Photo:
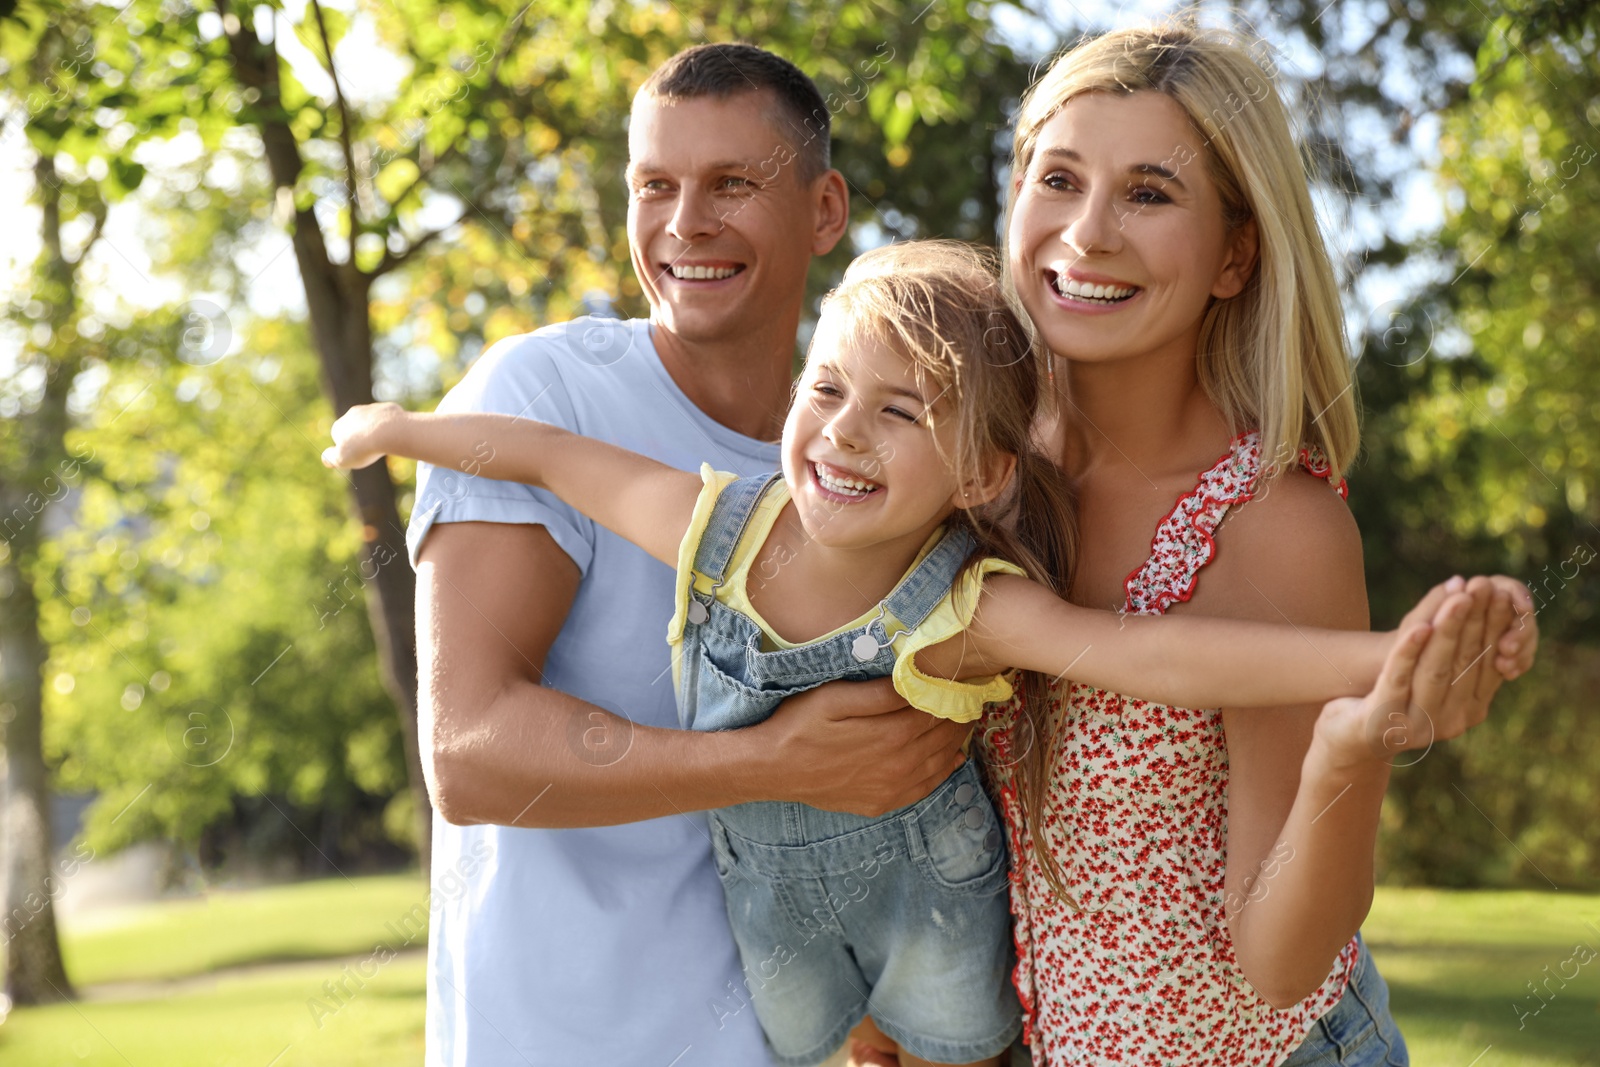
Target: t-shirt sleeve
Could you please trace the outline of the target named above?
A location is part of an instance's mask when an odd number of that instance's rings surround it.
[[[700,470],[703,486],[695,504],[690,523],[680,544],[677,557],[674,599],[674,613],[669,623],[667,636],[668,644],[675,647],[682,642],[691,583],[694,578],[693,567],[700,542],[709,524],[716,500],[724,489],[738,478],[737,474],[717,471],[709,464],[703,463]]]
[[[1004,560],[992,557],[983,560],[974,568],[969,568],[917,629],[895,640],[896,659],[892,680],[897,691],[909,704],[935,716],[959,722],[971,722],[981,717],[985,704],[1008,699],[1014,692],[1006,674],[956,681],[929,676],[916,667],[915,656],[918,651],[941,643],[967,629],[976,609],[983,579],[992,572],[1027,576],[1020,568]]]
[[[419,462],[417,491],[407,530],[408,555],[414,569],[426,534],[438,523],[475,521],[544,526],[558,545],[585,574],[593,556],[596,528],[593,522],[549,492],[516,482],[490,479]],[[579,433],[584,432],[558,369],[559,344],[538,333],[503,339],[489,348],[440,402],[436,410],[442,413],[472,412],[505,414],[537,420]]]

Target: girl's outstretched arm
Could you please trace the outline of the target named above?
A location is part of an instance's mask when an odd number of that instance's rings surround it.
[[[669,565],[676,565],[680,542],[688,528],[701,487],[700,475],[677,469],[625,449],[531,419],[489,413],[410,413],[390,402],[353,406],[332,425],[333,444],[321,454],[326,466],[343,469],[363,468],[386,454],[402,456],[496,480],[520,482],[549,490],[570,506]]]
[[[1181,707],[1274,706],[1365,694],[1372,688],[1399,632],[1426,626],[1452,596],[1442,585],[1433,589],[1397,632],[1378,634],[1206,617],[1139,616],[1087,609],[1064,601],[1043,586],[1011,574],[988,577],[963,650],[953,649],[959,638],[927,651],[923,669],[953,677],[951,657],[964,653],[961,674],[1012,667],[1038,671],[1147,700]]]

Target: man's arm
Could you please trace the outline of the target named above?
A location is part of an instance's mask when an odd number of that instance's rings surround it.
[[[870,816],[890,811],[923,797],[958,765],[965,728],[908,708],[887,682],[834,683],[792,698],[763,724],[742,730],[706,733],[640,726],[540,683],[546,655],[565,620],[578,588],[579,570],[542,526],[458,521],[432,527],[418,554],[419,725],[425,773],[434,805],[449,823],[560,827],[610,825],[755,800],[791,800]]]

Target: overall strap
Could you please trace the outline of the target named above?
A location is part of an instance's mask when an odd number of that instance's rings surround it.
[[[697,547],[694,565],[695,572],[712,580],[713,584],[721,584],[731,557],[760,501],[774,481],[782,478],[781,471],[769,474],[742,478],[727,485],[717,497],[706,529]]]
[[[946,596],[976,543],[973,534],[964,527],[953,527],[948,529],[934,549],[894,587],[884,602],[888,612],[909,630],[915,630]]]

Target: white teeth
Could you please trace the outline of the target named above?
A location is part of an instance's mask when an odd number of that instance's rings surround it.
[[[670,264],[669,269],[673,277],[683,280],[718,280],[731,277],[738,272],[739,268],[716,268],[701,266]]]
[[[1067,278],[1064,274],[1057,274],[1056,279],[1056,287],[1061,294],[1080,299],[1113,302],[1127,298],[1137,292],[1137,287],[1130,287],[1084,283]]]
[[[834,476],[818,464],[813,464],[819,483],[831,492],[846,496],[863,496],[877,487],[875,483],[853,478]]]

